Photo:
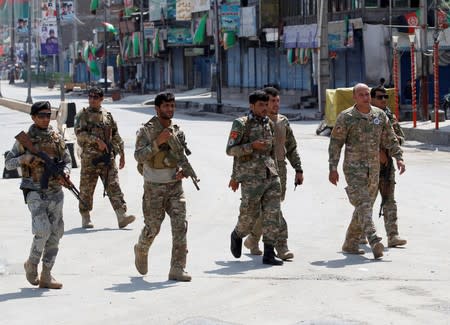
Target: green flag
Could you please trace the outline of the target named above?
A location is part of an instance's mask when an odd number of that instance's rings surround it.
[[[160,52],[159,29],[155,29],[155,36],[153,40],[153,56],[156,56]]]
[[[236,44],[236,36],[235,32],[231,31],[225,31],[223,37],[223,46],[225,50],[226,50],[232,47]]]
[[[201,19],[198,26],[193,38],[193,44],[200,44],[204,43],[206,34],[206,30],[207,14],[205,14]]]
[[[91,13],[95,15],[96,13],[96,11],[99,7],[99,0],[91,0],[90,5],[90,9]]]
[[[103,25],[107,28],[105,29],[109,32],[112,32],[115,36],[118,33],[116,28],[111,24],[106,22],[103,22]]]
[[[137,57],[140,56],[140,43],[139,38],[140,32],[134,32],[133,35],[133,56]]]
[[[294,49],[290,48],[288,49],[287,50],[287,58],[288,64],[292,65],[294,62]]]
[[[88,64],[90,72],[94,75],[98,76],[99,74],[100,76],[100,71],[98,67],[97,63],[95,59],[91,60],[89,60]]]

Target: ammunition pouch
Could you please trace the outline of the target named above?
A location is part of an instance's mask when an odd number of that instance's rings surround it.
[[[269,157],[270,155],[270,153],[266,151],[257,151],[259,152],[254,152],[250,154],[238,157],[239,162],[247,162],[253,159],[255,159],[263,157]]]
[[[149,163],[150,168],[160,169],[173,168],[177,167],[177,160],[176,158],[171,151],[169,145],[165,144],[164,144],[160,146],[160,151],[155,154],[152,158]]]
[[[253,154],[251,154],[247,155],[241,156],[238,158],[239,162],[247,162],[251,160],[253,156],[251,155]]]
[[[105,153],[98,157],[92,159],[92,163],[95,167],[96,166],[100,163],[104,163],[105,166],[109,166],[111,164],[111,160],[113,159],[110,153],[109,152],[105,152]]]

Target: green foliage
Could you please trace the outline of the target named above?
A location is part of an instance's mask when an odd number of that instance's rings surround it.
[[[31,78],[33,83],[46,83],[50,80],[51,80],[55,81],[58,85],[60,78],[61,74],[58,72],[54,72],[50,73],[46,72],[40,72],[38,75],[36,72],[32,72]],[[72,78],[73,77],[68,74],[64,74],[63,76],[64,80],[64,83],[71,82],[72,82]]]

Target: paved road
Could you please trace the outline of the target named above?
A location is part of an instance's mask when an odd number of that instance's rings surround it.
[[[421,150],[413,144],[405,148],[407,171],[397,181],[401,234],[410,240],[405,249],[386,249],[384,260],[374,261],[368,247],[364,256],[345,256],[340,249],[352,210],[345,194],[343,180],[336,188],[328,183],[327,154],[328,138],[315,136],[316,122],[292,122],[293,129],[300,144],[305,173],[305,184],[293,192],[292,171],[289,171],[289,188],[283,210],[289,224],[290,246],[296,258],[280,267],[266,267],[261,264],[261,258],[245,255],[239,260],[234,259],[229,251],[229,235],[236,221],[240,196],[227,189],[232,159],[224,154],[224,150],[231,123],[227,118],[211,114],[203,116],[175,115],[185,132],[192,152],[191,161],[201,179],[199,193],[187,179],[184,185],[188,202],[188,270],[194,278],[190,284],[167,281],[170,258],[170,224],[166,221],[149,254],[149,274],[142,278],[135,269],[132,248],[138,237],[143,223],[140,206],[142,181],[136,170],[133,154],[135,132],[150,116],[152,109],[136,105],[125,108],[110,105],[111,110],[117,120],[126,144],[127,167],[120,172],[121,182],[130,211],[140,217],[126,230],[118,230],[113,211],[107,200],[102,198],[102,186],[98,186],[92,215],[95,228],[87,231],[81,229],[75,198],[67,192],[64,210],[65,231],[54,270],[55,277],[65,284],[60,291],[33,289],[26,281],[23,268],[31,240],[29,212],[23,202],[17,179],[0,180],[1,213],[0,218],[0,318],[2,324],[48,323],[55,324],[220,324],[448,324],[450,317],[450,251],[448,247],[450,154],[446,152]],[[12,146],[13,136],[30,125],[30,116],[0,107],[0,149],[2,153]],[[79,169],[73,169],[72,177],[76,185],[79,180]],[[383,224],[376,217],[376,225],[384,237]]]

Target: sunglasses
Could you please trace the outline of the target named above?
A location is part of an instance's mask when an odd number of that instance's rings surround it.
[[[389,95],[378,95],[374,97],[379,100],[385,99],[388,99],[389,97]]]
[[[38,113],[36,114],[37,118],[43,119],[46,118],[50,119],[51,115],[51,113]]]
[[[95,95],[88,95],[88,98],[91,98],[97,100],[101,98],[101,96]]]

